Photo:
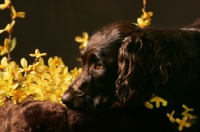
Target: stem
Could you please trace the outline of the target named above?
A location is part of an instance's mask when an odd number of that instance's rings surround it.
[[[9,34],[8,38],[8,42],[9,44],[12,40],[12,28],[10,32],[7,33]],[[11,59],[11,53],[10,55],[11,51],[8,49],[7,53],[8,61],[8,63]],[[10,5],[10,11],[11,15],[10,13],[11,19],[11,24],[13,20],[12,16],[13,16],[11,8],[12,7],[12,3],[10,3],[9,7]]]
[[[37,63],[39,58],[36,58],[34,64],[36,64]]]
[[[143,7],[145,11],[146,8],[146,0],[143,0]]]
[[[10,62],[11,58],[10,51],[8,51],[7,54],[7,59],[8,57],[7,61]]]

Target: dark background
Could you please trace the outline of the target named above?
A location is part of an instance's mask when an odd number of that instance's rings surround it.
[[[74,59],[79,57],[79,43],[74,41],[75,36],[81,35],[84,30],[91,36],[93,32],[110,23],[118,21],[123,21],[136,22],[137,18],[141,16],[141,8],[143,7],[142,0],[12,0],[16,11],[22,11],[26,12],[26,19],[17,18],[13,33],[13,37],[17,37],[17,46],[11,54],[12,59],[16,61],[19,64],[21,58],[24,57],[31,63],[35,60],[28,55],[34,52],[37,47],[41,52],[45,52],[49,55],[43,58],[47,61],[49,57],[57,56],[61,57],[66,65],[71,69],[75,67],[80,67],[79,62]],[[198,18],[200,17],[200,0],[147,0],[147,11],[153,11],[152,24],[150,26],[160,28],[167,28],[185,26],[190,24]],[[9,10],[0,11],[0,29],[4,28],[9,21],[10,21]],[[0,45],[3,45],[4,38],[8,36],[6,32],[0,35]],[[4,2],[4,0],[0,0],[0,4]]]

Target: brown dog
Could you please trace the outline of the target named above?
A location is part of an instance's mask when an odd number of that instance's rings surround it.
[[[81,53],[83,70],[82,72],[69,87],[62,97],[62,101],[70,108],[81,110],[95,109],[97,107],[109,107],[113,102],[118,101],[135,105],[139,105],[149,100],[154,96],[160,96],[172,104],[185,104],[195,108],[200,108],[200,31],[198,23],[190,27],[171,29],[158,29],[148,28],[142,29],[128,22],[118,22],[107,26],[94,33],[92,37],[91,37],[87,46]]]

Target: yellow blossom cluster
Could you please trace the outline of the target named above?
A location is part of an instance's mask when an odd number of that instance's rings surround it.
[[[3,57],[1,60],[0,69],[0,106],[4,105],[7,99],[12,99],[12,100],[14,104],[19,103],[31,96],[32,97],[36,100],[43,100],[41,101],[48,100],[53,102],[57,102],[61,103],[61,97],[66,89],[68,88],[68,86],[76,77],[81,71],[81,67],[79,69],[75,67],[73,70],[69,71],[67,66],[65,66],[61,58],[60,58],[56,56],[54,58],[50,57],[48,60],[48,65],[45,65],[42,56],[46,55],[46,53],[40,53],[38,49],[36,49],[35,54],[30,54],[30,56],[35,57],[37,61],[31,65],[28,65],[27,60],[24,58],[21,59],[21,66],[17,65],[17,63],[13,61],[8,62],[7,57]]]
[[[4,42],[4,46],[0,46],[0,55],[3,55],[7,53],[8,57],[8,61],[10,61],[11,57],[10,59],[10,52],[15,48],[16,44],[16,40],[15,38],[11,38],[11,34],[13,30],[13,28],[16,22],[15,19],[18,18],[24,18],[25,16],[25,12],[16,12],[15,7],[14,9],[14,5],[13,7],[12,4],[11,0],[4,0],[4,3],[2,4],[0,4],[0,8],[1,10],[8,9],[10,10],[11,14],[11,22],[6,25],[4,29],[0,29],[0,33],[7,32],[8,34],[8,38],[5,38]]]
[[[175,110],[172,111],[171,114],[167,113],[166,114],[169,120],[173,123],[177,123],[179,124],[178,128],[179,132],[180,130],[181,132],[184,127],[190,127],[196,122],[197,116],[191,114],[188,112],[194,111],[194,109],[193,108],[189,108],[185,105],[183,103],[182,107],[184,108],[184,112],[181,113],[183,117],[181,118],[183,119],[175,118],[173,117],[175,113]],[[156,108],[160,108],[160,104],[162,104],[162,106],[166,107],[168,103],[167,100],[165,100],[160,97],[153,95],[151,99],[143,104],[149,109],[153,109],[154,107],[152,103],[154,102],[156,106]]]
[[[73,70],[69,71],[67,66],[65,66],[61,58],[55,56],[54,58],[50,57],[48,60],[48,65],[45,65],[44,61],[42,57],[48,55],[45,53],[41,53],[37,48],[34,54],[29,55],[36,58],[34,64],[28,64],[27,60],[24,58],[21,59],[21,65],[18,65],[15,61],[11,61],[10,52],[15,48],[16,44],[16,38],[11,38],[11,34],[14,26],[16,22],[15,20],[17,17],[21,18],[25,18],[25,12],[16,12],[14,6],[12,6],[11,0],[4,0],[4,4],[0,4],[0,10],[9,9],[11,12],[11,21],[4,29],[0,29],[0,33],[7,32],[8,34],[8,38],[5,38],[3,46],[0,46],[0,56],[7,54],[7,57],[2,57],[0,64],[0,106],[5,106],[6,101],[11,99],[14,104],[19,103],[23,101],[29,97],[31,97],[36,100],[56,102],[62,103],[61,98],[65,90],[67,90],[68,86],[76,77],[81,71],[81,68],[74,68]],[[83,33],[83,38],[80,37],[76,40],[83,43],[80,49],[86,47],[88,37],[87,33]]]
[[[140,18],[137,19],[137,23],[132,23],[134,24],[141,28],[143,28],[150,25],[151,23],[151,17],[153,16],[153,12],[147,12],[145,11],[146,7],[146,0],[143,0],[143,6],[142,11],[143,13]]]
[[[7,24],[7,26],[3,29],[0,30],[0,34],[1,33],[5,31],[7,31],[9,34],[11,32],[13,27],[15,23],[15,20],[18,16],[20,18],[24,18],[25,16],[25,12],[16,12],[15,8],[14,7],[13,5],[12,7],[11,0],[4,0],[4,4],[0,4],[0,9],[3,10],[7,8],[11,10],[11,19],[12,19],[11,23]]]
[[[171,114],[167,113],[167,116],[171,122],[175,123],[175,122],[179,124],[178,129],[179,131],[183,131],[181,130],[185,127],[191,127],[193,124],[194,123],[196,122],[197,116],[195,116],[189,113],[190,112],[195,110],[193,108],[189,108],[185,105],[183,103],[182,107],[184,108],[184,112],[182,112],[182,117],[183,115],[182,119],[176,118],[175,120],[174,116],[173,118],[175,111],[174,109]]]

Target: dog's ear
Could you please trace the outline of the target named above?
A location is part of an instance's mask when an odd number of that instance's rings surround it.
[[[168,78],[168,69],[167,69],[170,64],[171,63],[167,61],[166,57],[163,53],[160,43],[153,39],[149,36],[144,34],[135,34],[133,35],[125,38],[119,50],[118,57],[118,66],[119,68],[118,73],[118,77],[116,81],[116,93],[120,101],[124,102],[124,103],[129,100],[132,96],[133,93],[134,95],[134,100],[137,102],[141,102],[145,100],[151,96],[156,92],[157,88],[159,88],[164,84],[165,84]]]
[[[118,97],[120,101],[125,102],[132,96],[133,91],[131,87],[131,80],[133,72],[134,68],[135,70],[136,57],[137,57],[136,55],[142,47],[142,43],[140,38],[138,37],[134,39],[134,41],[133,43],[133,38],[130,36],[125,38],[119,50],[118,57],[118,64],[119,68],[118,71],[119,75],[117,80],[116,83],[116,92]]]

